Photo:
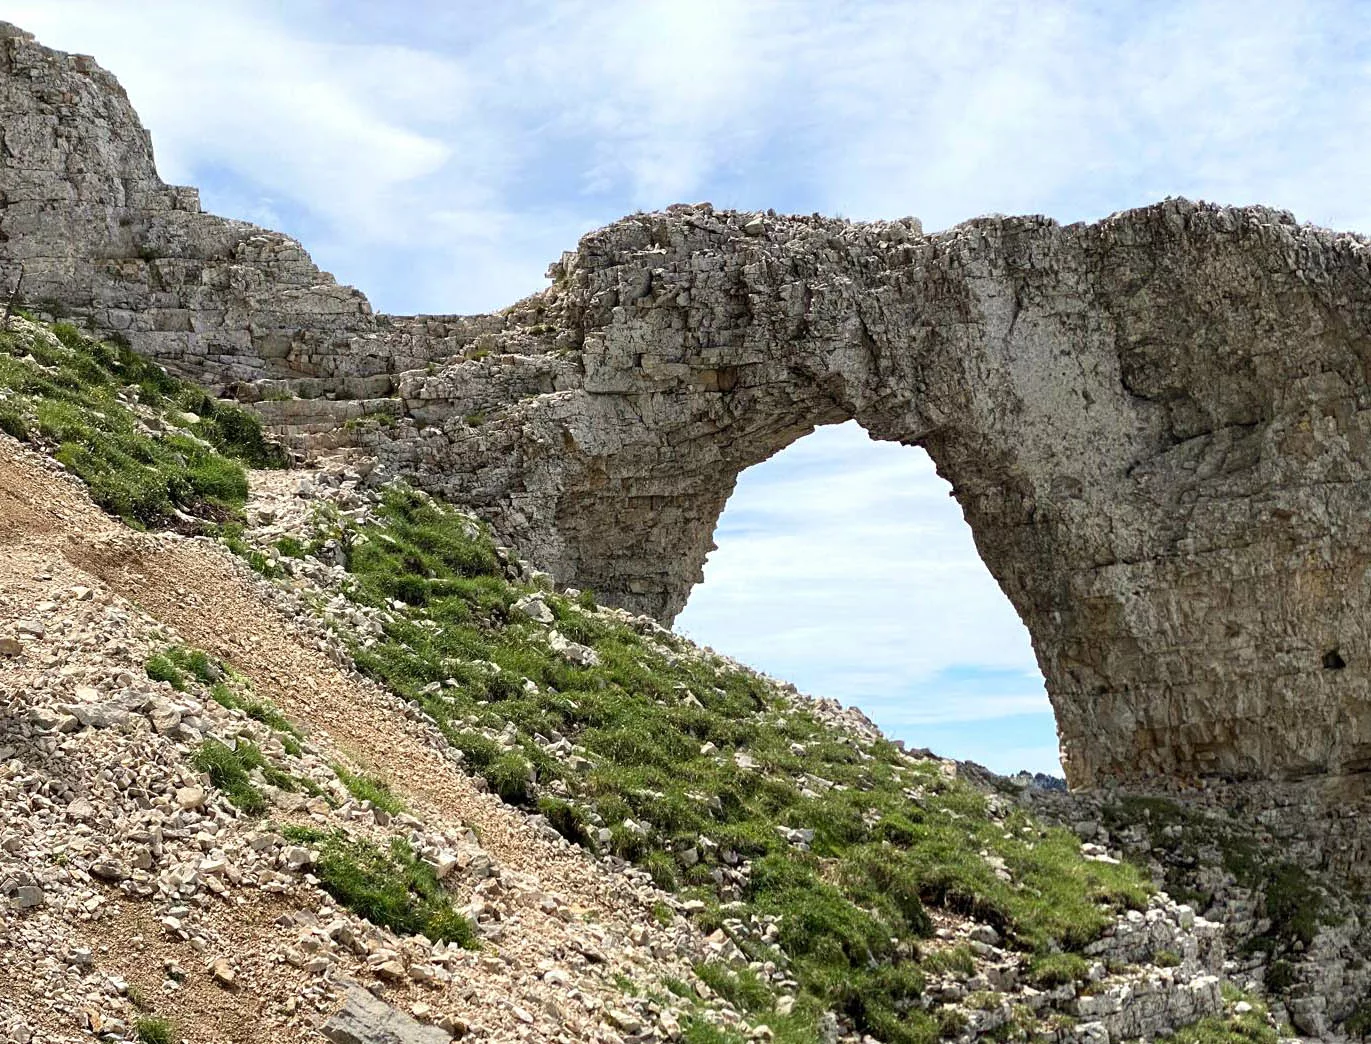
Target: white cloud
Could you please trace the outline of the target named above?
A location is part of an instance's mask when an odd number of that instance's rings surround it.
[[[701,584],[676,624],[688,635],[822,695],[836,697],[906,723],[981,719],[1046,710],[1047,703],[1025,628],[978,556],[960,510],[923,450],[872,441],[854,423],[818,430],[760,467],[744,473],[728,506]],[[947,673],[961,667],[996,675],[996,685],[949,682]],[[932,703],[930,690],[945,694],[950,702]],[[1003,676],[1012,677],[1010,692],[1004,689]]]
[[[1076,220],[1175,193],[1291,206],[1302,217],[1329,223],[1371,225],[1359,176],[1371,154],[1371,71],[1362,57],[1371,30],[1347,1],[1258,6],[1236,0],[1189,0],[1116,8],[1059,0],[1027,5],[985,0],[953,4],[880,0],[841,5],[795,0],[703,0],[699,3],[575,0],[456,12],[439,3],[381,10],[362,3],[188,5],[170,0],[19,0],[2,12],[56,46],[92,52],[121,78],[150,127],[168,178],[209,182],[213,197],[249,216],[276,216],[303,233],[326,266],[370,290],[384,308],[495,309],[540,285],[543,269],[582,231],[627,211],[687,199],[877,216],[916,213],[934,228],[991,210],[1045,212]]]
[[[139,15],[131,17],[128,6],[87,0],[68,0],[20,9],[14,16],[47,43],[93,53],[121,79],[144,122],[152,129],[161,172],[168,181],[189,182],[209,172],[232,171],[262,191],[326,215],[333,223],[350,225],[361,241],[383,239],[422,225],[421,215],[393,223],[395,209],[384,206],[397,188],[413,185],[457,161],[455,145],[436,128],[419,129],[431,121],[439,98],[459,113],[471,103],[461,67],[439,56],[399,47],[344,46],[295,36],[250,5],[188,5],[169,2],[137,4]]]

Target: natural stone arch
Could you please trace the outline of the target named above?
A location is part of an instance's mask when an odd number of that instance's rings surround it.
[[[929,238],[910,223],[857,225],[820,219],[756,218],[689,208],[628,219],[588,238],[561,265],[549,296],[574,334],[584,369],[578,388],[515,405],[479,438],[452,441],[438,461],[439,483],[465,499],[482,499],[462,475],[501,440],[520,477],[519,510],[490,505],[519,543],[539,548],[561,577],[668,620],[698,579],[713,527],[738,473],[820,424],[855,418],[873,437],[926,447],[961,504],[983,559],[1028,626],[1058,717],[1069,774],[1076,783],[1162,775],[1256,775],[1361,770],[1371,752],[1371,720],[1366,711],[1366,472],[1367,252],[1363,241],[1299,227],[1278,211],[1213,209],[1177,201],[1066,229],[1043,218],[982,219]],[[1334,648],[1343,669],[1324,666]]]
[[[492,316],[376,316],[361,293],[333,283],[289,237],[201,213],[195,192],[160,182],[146,134],[115,79],[89,59],[56,53],[0,22],[0,290],[10,291],[24,272],[24,297],[69,311],[182,372],[253,402],[279,431],[307,445],[315,432],[334,439],[348,418],[385,418],[347,435],[379,465],[483,511],[506,541],[562,579],[667,621],[685,602],[736,474],[818,424],[854,418],[876,438],[925,446],[959,500],[983,559],[1026,623],[1056,711],[1071,782],[1362,773],[1371,768],[1368,610],[1371,606],[1371,252],[1363,238],[1299,226],[1284,212],[1170,201],[1087,225],[1060,226],[1044,218],[985,218],[927,237],[913,221],[872,223],[715,212],[705,204],[632,217],[588,236],[554,268],[551,288]]]

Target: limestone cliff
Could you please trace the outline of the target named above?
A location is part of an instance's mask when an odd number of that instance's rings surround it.
[[[738,474],[819,425],[855,419],[877,438],[925,447],[956,492],[984,560],[1027,623],[1056,709],[1071,781],[1352,774],[1371,764],[1371,704],[1368,700],[1368,358],[1371,354],[1371,254],[1363,238],[1299,225],[1285,212],[1173,201],[1068,228],[1044,218],[984,218],[929,236],[911,219],[875,223],[717,212],[705,205],[631,217],[590,235],[551,269],[552,287],[493,317],[377,317],[358,292],[337,285],[288,237],[200,213],[194,191],[161,184],[144,131],[115,80],[88,59],[48,51],[11,26],[0,29],[0,102],[4,131],[0,186],[0,287],[23,281],[22,298],[77,314],[180,371],[236,393],[285,430],[336,429],[343,418],[381,418],[348,434],[383,464],[489,517],[502,536],[565,583],[591,587],[607,600],[670,620],[698,579],[714,526]]]

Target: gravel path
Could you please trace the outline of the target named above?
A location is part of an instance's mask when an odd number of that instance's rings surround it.
[[[380,988],[377,953],[420,971],[436,966],[408,940],[371,940],[356,953],[325,943],[330,962],[322,975],[293,964],[295,947],[337,910],[309,878],[259,869],[253,859],[264,825],[237,815],[213,792],[201,810],[176,809],[170,794],[196,781],[188,746],[148,729],[82,728],[62,710],[74,685],[91,699],[162,687],[145,701],[178,695],[142,676],[141,662],[160,642],[179,641],[205,650],[234,668],[302,730],[318,764],[344,760],[386,779],[424,830],[452,838],[470,829],[490,858],[489,878],[457,882],[453,894],[482,912],[483,950],[446,955],[437,982],[420,976],[384,984],[388,1003],[490,1040],[619,1041],[665,1039],[676,1026],[671,1014],[634,1009],[615,976],[643,983],[683,974],[702,943],[681,918],[667,930],[654,924],[648,906],[663,898],[639,877],[600,864],[472,784],[428,725],[407,716],[407,705],[336,663],[327,644],[236,558],[209,540],[133,532],[95,508],[81,487],[47,460],[0,437],[0,636],[21,635],[24,652],[0,660],[0,720],[20,721],[17,745],[0,733],[0,758],[14,791],[0,790],[0,802],[17,801],[40,782],[58,797],[44,837],[22,824],[22,810],[5,809],[0,826],[20,874],[42,885],[44,901],[29,911],[0,899],[0,1040],[32,1031],[34,1040],[90,1040],[93,1028],[132,1033],[127,987],[174,1017],[179,1032],[193,1041],[321,1040],[318,1027],[352,982]],[[102,851],[125,857],[141,788],[165,792],[155,803],[175,824],[204,812],[204,829],[188,831],[186,865],[227,852],[231,875],[187,901],[164,883],[179,841],[169,840],[149,873],[131,873],[121,884],[146,880],[149,895],[99,879]],[[61,813],[84,795],[111,819],[99,830]],[[335,815],[373,827],[370,810],[321,808],[314,818]],[[213,968],[227,958],[234,982],[227,988]],[[42,617],[42,636],[22,633],[25,622]],[[234,884],[237,869],[270,888]],[[170,930],[166,918],[179,909],[186,924]],[[202,713],[212,720],[221,710],[208,702]]]

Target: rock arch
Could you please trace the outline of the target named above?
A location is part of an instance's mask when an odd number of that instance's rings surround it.
[[[854,419],[876,438],[924,446],[955,491],[984,561],[1027,624],[1055,709],[1072,782],[1363,773],[1371,767],[1371,474],[1371,250],[1362,238],[1297,225],[1285,212],[1169,201],[1089,225],[1060,226],[1046,218],[984,218],[929,236],[912,219],[865,224],[684,206],[629,218],[591,234],[552,268],[550,288],[494,316],[384,316],[317,268],[289,237],[201,213],[196,192],[159,181],[149,139],[116,81],[89,59],[53,51],[0,22],[0,286],[8,293],[23,268],[25,298],[79,315],[179,370],[255,403],[267,420],[301,445],[341,438],[344,419],[368,420],[345,435],[379,465],[483,511],[506,540],[563,580],[667,621],[685,603],[736,475],[819,424]]]
[[[540,509],[511,526],[562,575],[666,620],[682,607],[736,475],[818,425],[855,418],[874,438],[924,446],[954,488],[984,560],[1027,624],[1056,709],[1069,771],[1075,782],[1168,775],[1245,777],[1364,770],[1371,750],[1371,720],[1366,713],[1367,473],[1369,310],[1368,251],[1362,239],[1297,226],[1287,214],[1261,209],[1233,210],[1174,201],[1065,229],[1044,218],[988,218],[928,237],[912,222],[854,225],[824,219],[722,214],[701,206],[633,217],[592,235],[555,270],[554,298],[583,361],[579,387],[514,406],[497,425],[521,475],[520,492]],[[500,438],[491,432],[450,443],[437,466],[452,494],[479,501],[464,479]]]

